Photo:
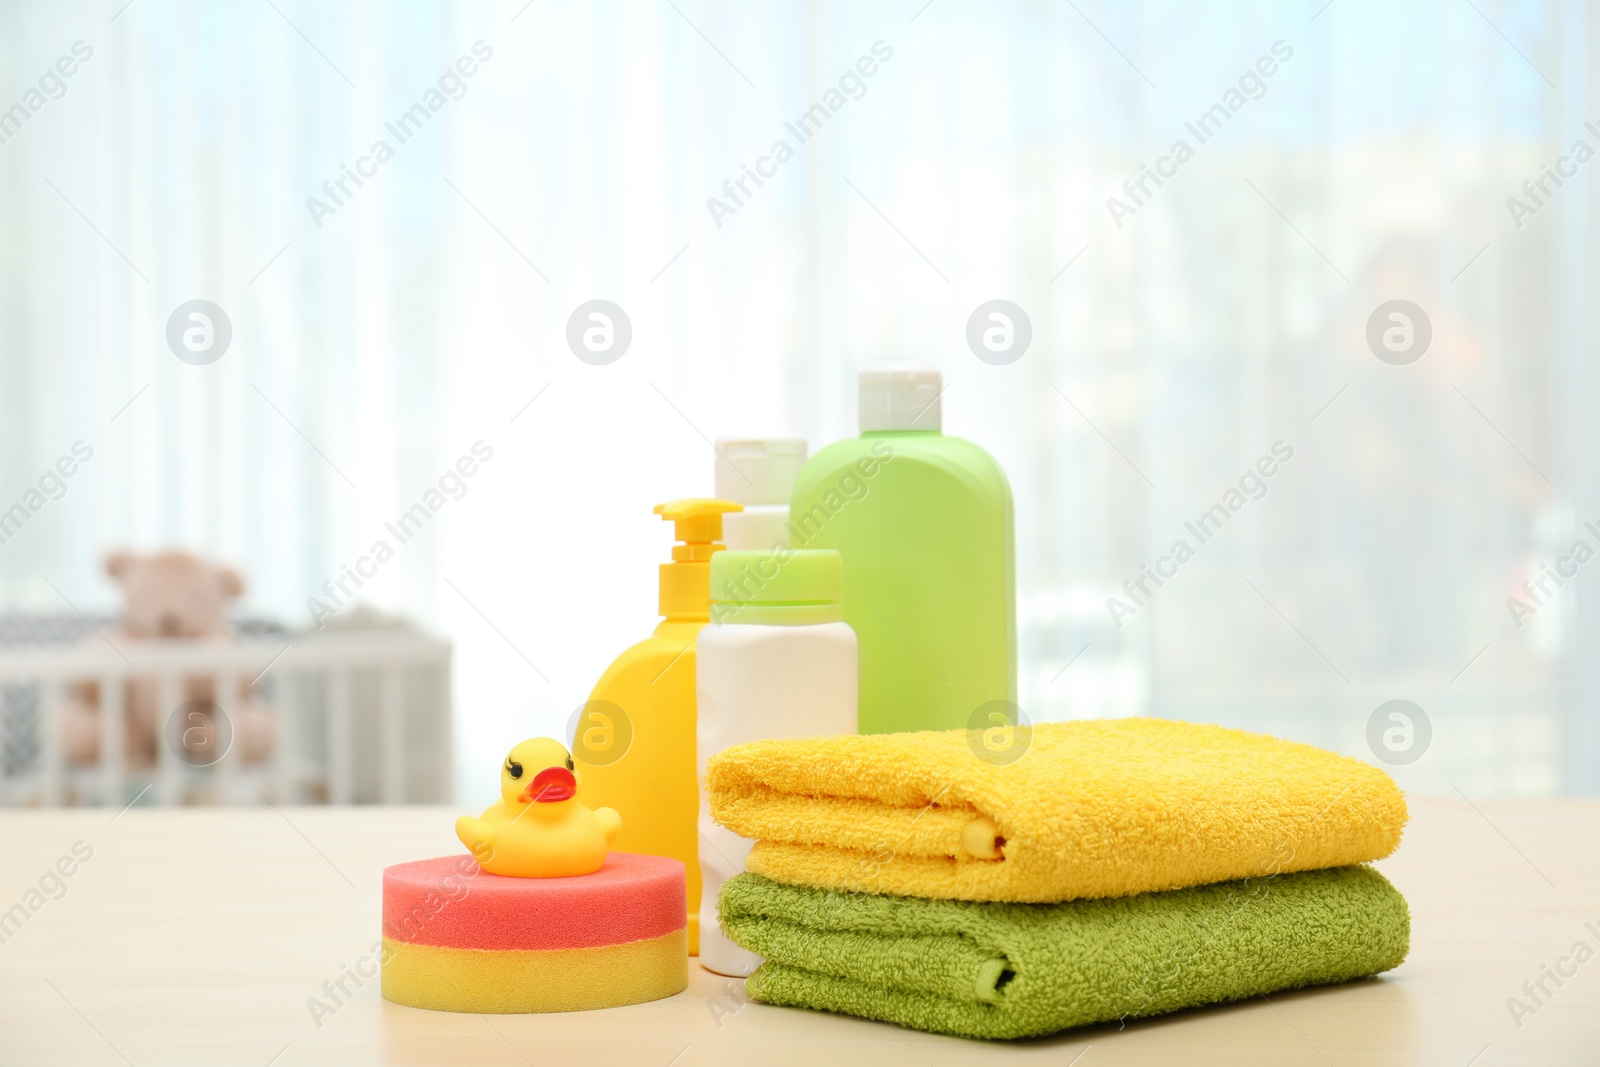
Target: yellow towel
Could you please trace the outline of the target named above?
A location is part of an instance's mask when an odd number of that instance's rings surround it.
[[[718,823],[756,842],[747,861],[748,870],[779,882],[918,897],[992,901],[1043,902],[1140,894],[1226,880],[1362,863],[1387,856],[1397,847],[1408,814],[1402,794],[1387,774],[1363,762],[1306,745],[1224,728],[1159,719],[1131,718],[1044,724],[1018,728],[1011,753],[1028,746],[1015,762],[999,763],[978,734],[964,730],[750,742],[712,756],[707,773],[711,813]]]

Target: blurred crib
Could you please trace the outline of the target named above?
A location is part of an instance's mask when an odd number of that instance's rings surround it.
[[[434,803],[449,799],[451,755],[451,646],[396,620],[368,614],[338,628],[296,633],[262,620],[236,620],[234,639],[226,642],[168,641],[114,641],[115,619],[0,614],[0,806],[105,805],[266,804]],[[235,704],[240,680],[257,679],[253,698],[277,720],[278,740],[267,759],[245,764],[238,745],[224,746],[215,761],[201,767],[169,739],[168,721],[159,722],[154,764],[131,765],[124,754],[123,682],[155,685],[159,707],[169,713],[183,704],[184,681],[197,678],[214,680],[217,714],[226,722]],[[92,764],[73,764],[62,751],[61,714],[73,685],[99,682],[100,757]]]

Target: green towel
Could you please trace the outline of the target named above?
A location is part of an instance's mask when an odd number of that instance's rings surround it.
[[[860,894],[781,884],[746,872],[725,883],[719,902],[722,927],[732,940],[768,960],[747,981],[747,991],[756,1001],[847,1013],[931,1031],[981,1038],[1027,1038],[1092,1023],[1150,1015],[1286,989],[1369,976],[1399,965],[1409,949],[1409,912],[1403,897],[1375,869],[1353,866],[1248,879],[1136,896],[1049,904],[985,903]]]

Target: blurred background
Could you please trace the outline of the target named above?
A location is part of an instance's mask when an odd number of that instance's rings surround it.
[[[0,3],[0,232],[0,728],[8,803],[126,801],[140,782],[74,772],[37,724],[61,703],[114,700],[125,593],[103,567],[107,551],[183,548],[243,576],[223,657],[170,670],[211,672],[219,694],[252,675],[266,703],[301,708],[300,737],[281,740],[315,769],[229,787],[235,800],[481,799],[509,742],[562,733],[606,663],[655,625],[656,571],[671,543],[654,503],[712,491],[714,437],[799,432],[815,447],[855,432],[855,367],[872,359],[928,359],[945,372],[944,427],[994,452],[1015,490],[1022,708],[1035,720],[1140,714],[1240,725],[1383,761],[1406,789],[1479,798],[1600,790],[1600,581],[1579,566],[1600,546],[1600,491],[1589,418],[1599,394],[1592,331],[1598,29],[1590,6],[1562,2],[1033,3],[553,3],[109,3]],[[565,338],[575,308],[601,298],[624,310],[632,341],[606,366],[579,360]],[[1025,352],[996,364],[968,345],[968,318],[991,299],[1011,301],[1032,329]],[[1134,584],[1182,539],[1195,550],[1160,586]],[[1220,502],[1230,517],[1203,545],[1186,527]],[[821,101],[828,117],[802,142],[788,126]],[[1293,453],[1270,478],[1239,480],[1274,449]],[[422,501],[430,516],[398,538],[387,527]],[[82,670],[105,680],[96,697],[67,685]],[[179,770],[154,797],[188,795]]]

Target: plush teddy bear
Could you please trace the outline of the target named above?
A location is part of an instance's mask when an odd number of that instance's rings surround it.
[[[152,640],[195,642],[225,642],[234,639],[226,619],[230,603],[244,592],[244,582],[237,572],[180,550],[144,555],[115,550],[106,557],[105,572],[122,586],[126,602],[121,627],[106,637],[116,643]],[[136,676],[124,682],[124,735],[127,760],[134,764],[150,764],[175,709],[160,707],[156,682]],[[185,720],[172,729],[171,743],[183,746],[178,758],[199,765],[214,763],[217,731],[214,677],[185,677],[180,688]],[[69,761],[94,764],[100,757],[100,683],[88,682],[75,686],[64,712],[63,746]],[[241,677],[235,706],[230,717],[232,744],[247,763],[265,758],[275,743],[275,719],[252,698],[250,680]]]

